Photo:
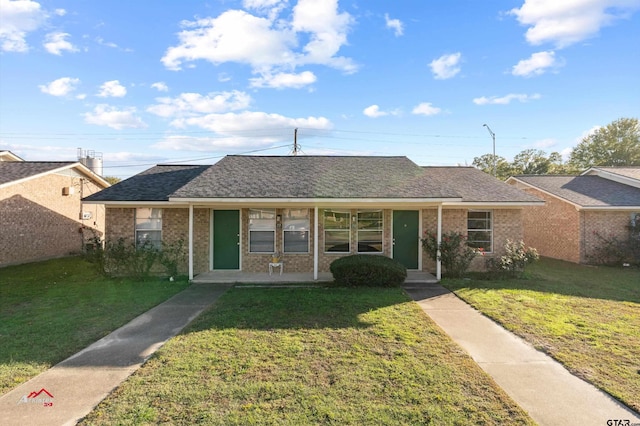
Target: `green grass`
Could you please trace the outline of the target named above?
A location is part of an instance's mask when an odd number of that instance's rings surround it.
[[[109,396],[84,420],[82,424],[217,424],[222,425],[279,424],[355,424],[532,424],[531,420],[467,355],[440,330],[402,290],[395,288],[295,288],[262,289],[234,288],[224,294],[218,302],[178,336],[167,343],[139,370]]]
[[[155,279],[142,282],[126,279],[112,279],[99,275],[92,265],[81,259],[73,257],[4,268],[0,269],[0,394],[4,393],[47,369],[97,340],[186,287],[186,281],[172,283]]]
[[[636,269],[626,269],[584,266],[550,259],[543,259],[527,269],[528,279],[522,280],[487,281],[479,280],[444,280],[443,284],[477,309],[512,331],[521,336],[562,363],[573,373],[592,383],[620,400],[640,413],[640,271]]]

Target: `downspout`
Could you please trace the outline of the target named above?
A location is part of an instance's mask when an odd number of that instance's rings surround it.
[[[188,232],[189,234],[188,241],[189,239],[188,246],[188,261],[189,277],[189,281],[192,281],[194,277],[194,273],[193,250],[193,217],[194,215],[193,204],[189,204],[189,228]]]
[[[314,266],[314,281],[318,279],[318,243],[319,235],[318,237],[319,225],[318,212],[318,208],[316,205],[314,208],[314,246],[313,244],[314,250],[314,260],[313,258]]]
[[[437,213],[437,246],[438,246],[436,262],[436,278],[439,282],[441,279],[441,255],[439,247],[440,247],[442,236],[442,205],[439,203]]]

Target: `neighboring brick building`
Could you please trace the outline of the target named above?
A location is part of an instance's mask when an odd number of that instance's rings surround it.
[[[589,263],[591,258],[602,243],[602,237],[624,239],[628,238],[629,224],[636,217],[640,218],[640,167],[596,167],[588,170],[579,176],[541,175],[513,176],[506,182],[546,201],[545,206],[533,206],[524,210],[524,240],[528,246],[535,247],[542,256],[565,260],[577,263]]]
[[[420,239],[424,231],[436,231],[439,225],[443,232],[454,230],[467,234],[472,245],[484,248],[488,256],[501,255],[507,238],[517,240],[522,239],[522,208],[543,202],[472,167],[420,167],[405,157],[252,156],[228,156],[212,166],[157,166],[83,200],[88,203],[104,204],[106,208],[106,238],[111,241],[120,238],[133,242],[169,243],[182,240],[189,246],[189,276],[219,269],[264,272],[274,252],[280,253],[289,272],[327,272],[332,261],[341,256],[358,253],[379,254],[394,258],[411,270],[439,272],[438,268],[422,251]],[[484,267],[484,259],[478,258],[472,266],[477,269]]]
[[[74,162],[36,162],[24,161],[7,151],[1,151],[0,156],[0,267],[12,264],[24,263],[78,253],[82,251],[86,240],[95,232],[101,236],[104,231],[104,207],[99,205],[83,206],[81,202],[82,197],[95,193],[109,186],[108,182],[80,163]]]

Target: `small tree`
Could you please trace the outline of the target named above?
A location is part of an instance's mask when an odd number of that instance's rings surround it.
[[[441,260],[445,272],[449,278],[457,278],[462,277],[469,267],[474,257],[482,251],[467,246],[467,237],[460,233],[452,231],[443,235],[439,245],[437,241],[437,234],[434,232],[425,232],[425,238],[421,239],[423,247],[433,261]]]

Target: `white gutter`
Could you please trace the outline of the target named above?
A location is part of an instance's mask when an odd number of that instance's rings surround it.
[[[169,197],[169,203],[180,203],[210,204],[245,205],[270,204],[274,205],[291,204],[305,204],[311,206],[320,205],[324,206],[343,205],[355,206],[362,205],[401,205],[414,204],[418,205],[431,204],[437,204],[445,202],[462,202],[462,198],[357,198],[183,198]]]

